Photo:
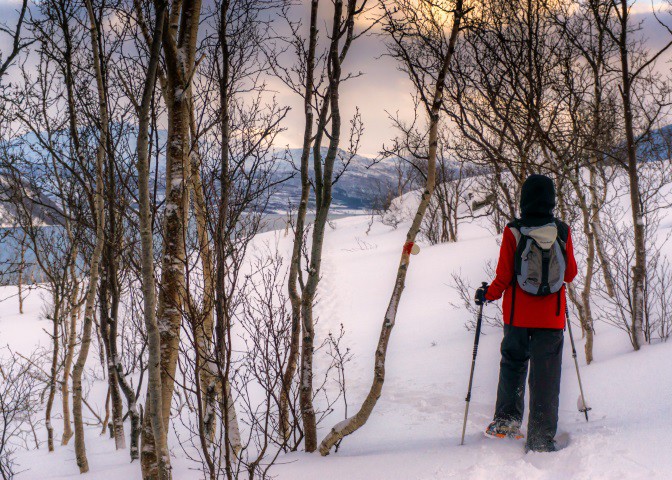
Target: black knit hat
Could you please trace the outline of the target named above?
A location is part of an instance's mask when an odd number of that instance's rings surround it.
[[[522,187],[520,204],[521,216],[521,220],[525,223],[531,226],[536,226],[551,222],[554,218],[553,211],[556,205],[556,198],[555,187],[552,179],[546,176],[537,174],[533,174],[526,179]]]

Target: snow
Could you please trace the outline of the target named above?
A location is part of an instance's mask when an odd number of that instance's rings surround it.
[[[10,228],[12,227],[10,214],[4,206],[0,204],[0,228]]]
[[[542,480],[561,479],[664,479],[672,477],[672,376],[669,371],[672,343],[645,347],[633,353],[626,333],[602,322],[596,326],[595,362],[587,367],[581,356],[584,341],[577,339],[582,377],[588,404],[592,407],[589,423],[577,409],[578,385],[568,337],[565,344],[559,431],[570,434],[570,445],[563,451],[551,454],[524,454],[522,442],[487,440],[481,435],[493,415],[498,374],[500,331],[494,327],[484,327],[478,355],[465,446],[459,446],[474,336],[463,327],[469,314],[452,306],[460,301],[451,286],[451,273],[459,271],[475,286],[485,279],[485,263],[497,259],[498,240],[481,222],[461,226],[459,243],[431,246],[421,243],[421,254],[412,257],[387,355],[386,380],[382,396],[366,426],[344,440],[339,450],[326,457],[299,452],[282,455],[272,473],[279,480],[317,478],[321,480],[434,479]],[[347,366],[349,415],[355,413],[372,382],[374,354],[395,278],[408,221],[395,229],[376,222],[367,236],[369,216],[340,219],[327,232],[317,311],[316,344],[343,324],[346,332],[344,341],[355,357]],[[99,427],[88,427],[85,433],[91,473],[79,476],[72,445],[60,447],[60,398],[56,398],[54,422],[57,434],[56,452],[49,454],[45,448],[19,453],[20,480],[95,479],[139,478],[139,462],[129,463],[128,451],[115,451],[113,439],[99,436]],[[20,316],[14,287],[1,287],[0,294],[0,341],[27,355],[39,344],[48,348],[50,323],[40,317],[45,297],[40,290],[31,291],[25,304],[26,313]],[[171,432],[172,461],[175,480],[195,480],[203,477],[184,455]],[[255,246],[275,245],[288,256],[292,238],[282,230],[260,234]],[[320,439],[344,418],[342,407],[320,426]],[[90,391],[91,404],[102,408],[105,392],[103,380]],[[318,356],[314,367],[320,372],[327,360]]]

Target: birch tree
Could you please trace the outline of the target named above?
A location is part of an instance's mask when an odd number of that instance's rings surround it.
[[[76,266],[76,261],[78,256],[76,247],[72,251],[72,260],[70,263],[70,274],[73,283],[70,295],[70,303],[69,322],[67,330],[67,344],[65,350],[65,355],[61,385],[62,404],[64,429],[61,444],[66,446],[74,434],[71,424],[70,393],[69,385],[77,340],[77,326],[81,310],[80,291],[80,282],[77,277]],[[66,233],[69,241],[72,245],[76,246],[73,234],[71,225],[67,222],[65,226]]]
[[[71,437],[68,381],[74,353],[74,342],[71,335],[76,329],[76,317],[72,316],[79,306],[76,276],[80,274],[76,267],[78,255],[88,244],[83,239],[94,222],[85,211],[95,212],[95,199],[93,189],[95,174],[91,175],[88,151],[81,138],[84,133],[80,121],[80,112],[76,92],[78,88],[76,50],[85,33],[73,20],[78,11],[71,2],[46,2],[40,5],[40,14],[29,23],[35,39],[39,61],[34,79],[24,66],[21,70],[23,86],[17,95],[16,104],[17,119],[26,130],[34,135],[34,142],[25,142],[27,174],[19,174],[19,170],[11,169],[20,177],[12,177],[17,185],[27,185],[55,199],[54,223],[63,229],[54,233],[48,243],[43,243],[46,233],[33,228],[33,212],[25,211],[29,236],[36,240],[41,237],[42,241],[35,243],[33,251],[40,268],[52,282],[58,278],[66,279],[72,276],[68,290],[59,289],[57,307],[54,312],[52,375],[59,371],[58,358],[61,341],[60,326],[64,324],[66,316],[70,315],[70,323],[64,330],[69,333],[66,346],[64,372],[61,384],[64,410],[64,443]],[[53,425],[50,417],[54,398],[50,392],[46,413],[49,449],[53,451]],[[69,242],[67,261],[59,269],[62,273],[55,275],[54,262],[60,255],[52,256]],[[31,194],[24,192],[24,198],[31,198]],[[19,202],[25,210],[25,200]]]
[[[98,98],[98,104],[100,119],[98,142],[95,165],[94,221],[95,227],[95,246],[91,257],[89,271],[89,281],[85,298],[83,330],[79,353],[73,369],[73,416],[75,428],[75,452],[78,466],[81,474],[89,471],[88,460],[86,454],[82,408],[83,397],[82,378],[90,346],[94,312],[98,283],[100,263],[105,240],[104,235],[104,171],[109,123],[106,91],[103,73],[104,68],[99,39],[100,34],[96,16],[90,0],[86,0],[86,6],[89,19],[89,27]]]
[[[612,150],[615,143],[613,132],[619,127],[614,121],[617,117],[613,107],[614,92],[607,63],[616,51],[605,39],[603,24],[609,9],[599,2],[580,4],[560,2],[552,5],[546,5],[541,14],[552,29],[556,60],[546,75],[552,88],[546,103],[550,106],[539,111],[534,119],[539,138],[539,142],[550,171],[554,171],[560,185],[558,199],[563,218],[580,222],[583,236],[577,235],[575,246],[585,248],[585,266],[581,280],[568,285],[568,295],[576,307],[585,338],[585,352],[587,364],[593,361],[594,321],[591,298],[595,277],[601,270],[607,291],[613,291],[613,283],[603,244],[601,224],[609,178],[605,152]]]
[[[161,337],[156,314],[156,287],[154,275],[154,246],[149,178],[150,163],[149,154],[149,132],[150,116],[160,59],[164,26],[167,21],[167,2],[159,0],[154,2],[155,13],[154,27],[151,32],[150,53],[142,93],[141,102],[138,106],[138,130],[137,153],[139,216],[141,244],[141,271],[145,327],[147,332],[149,357],[148,362],[149,377],[147,390],[146,413],[143,428],[143,448],[148,439],[152,439],[153,452],[142,456],[143,479],[168,480],[172,478],[169,453],[167,443],[166,427],[163,418],[163,406],[161,360]],[[140,11],[139,2],[134,5]]]
[[[192,201],[197,238],[187,249],[196,253],[201,269],[195,268],[194,261],[187,263],[187,291],[184,315],[193,333],[194,358],[192,362],[198,402],[198,434],[205,464],[212,478],[221,474],[233,479],[238,468],[245,464],[247,445],[243,444],[234,398],[246,393],[232,390],[232,378],[238,374],[232,344],[234,319],[241,307],[246,255],[253,239],[263,225],[263,214],[276,187],[282,180],[276,173],[279,156],[273,152],[273,143],[283,128],[281,124],[289,109],[272,101],[266,103],[267,87],[260,76],[265,64],[261,49],[269,34],[271,21],[268,14],[285,5],[282,0],[257,1],[215,2],[215,12],[204,25],[207,35],[203,43],[203,60],[190,97],[190,148]]]
[[[261,49],[269,34],[270,22],[266,15],[283,6],[285,2],[270,0],[262,2],[248,0],[235,2],[224,0],[215,4],[219,9],[215,28],[216,34],[209,72],[214,81],[220,106],[215,112],[218,137],[214,143],[218,157],[204,167],[208,177],[215,181],[219,191],[212,185],[206,189],[204,197],[210,207],[207,214],[209,233],[213,240],[214,290],[214,336],[212,329],[208,333],[214,340],[214,361],[219,390],[218,395],[222,421],[224,468],[227,478],[233,478],[233,465],[244,447],[231,388],[232,367],[232,322],[237,309],[243,261],[253,238],[261,229],[261,218],[275,185],[273,162],[278,160],[272,152],[272,144],[282,130],[281,123],[289,109],[271,101],[265,108],[260,105],[267,88],[257,75],[264,67]],[[245,99],[245,92],[251,93],[251,98]]]
[[[23,29],[27,21],[27,15],[29,15],[28,0],[22,0],[18,12],[18,17],[13,29],[4,26],[0,26],[0,33],[4,34],[10,37],[11,41],[11,45],[10,50],[4,53],[0,51],[0,86],[2,86],[3,78],[6,74],[9,68],[13,65],[21,51],[27,48],[33,41],[27,40],[23,35]]]
[[[167,109],[168,123],[166,162],[166,199],[163,223],[163,246],[161,275],[157,307],[157,321],[161,339],[161,376],[163,437],[159,442],[166,445],[179,349],[180,331],[182,320],[182,307],[185,291],[185,266],[186,256],[185,241],[189,209],[190,145],[189,97],[196,68],[196,51],[201,9],[201,0],[187,0],[170,2],[162,39],[164,57],[165,79],[162,83],[162,91]],[[156,440],[153,435],[154,430],[149,427],[150,418],[146,416],[143,430],[141,456],[144,478],[157,478],[160,462],[168,463],[168,459],[157,459]],[[142,5],[136,3],[138,15],[142,12]]]
[[[76,294],[78,282],[75,267],[79,243],[63,233],[73,228],[79,231],[68,216],[59,214],[59,211],[76,212],[73,188],[62,181],[63,172],[56,163],[40,157],[31,159],[40,166],[23,169],[11,170],[3,168],[3,178],[11,187],[12,195],[3,188],[3,201],[13,205],[16,213],[16,228],[20,228],[26,238],[26,243],[42,275],[50,303],[45,310],[45,316],[52,326],[48,333],[51,343],[51,351],[46,389],[46,401],[44,412],[48,451],[53,452],[55,448],[55,427],[52,415],[60,382],[64,408],[69,408],[68,372],[64,368],[71,368],[71,350],[67,345],[63,348],[63,331],[68,332],[66,324],[68,316],[76,304],[71,303]],[[36,192],[46,185],[38,180],[47,171],[55,181],[50,191],[59,195],[58,199],[63,210],[57,209],[48,213],[46,218],[51,219],[55,228],[48,229],[41,226],[37,212],[40,204],[25,200],[35,196]],[[63,442],[72,437],[69,410],[65,410],[63,417]],[[61,365],[60,359],[65,349],[65,363]],[[13,166],[18,167],[23,162],[17,161]],[[59,383],[59,373],[64,370],[62,378]]]
[[[321,266],[326,227],[331,206],[333,186],[338,180],[356,153],[363,128],[358,111],[352,119],[347,149],[343,149],[344,140],[340,99],[340,88],[345,81],[359,74],[343,72],[342,66],[354,41],[368,30],[356,31],[356,22],[367,10],[367,0],[334,1],[326,52],[318,51],[319,17],[320,0],[315,0],[311,2],[309,32],[307,42],[299,33],[299,24],[287,17],[292,34],[284,40],[297,56],[297,66],[284,68],[280,62],[270,61],[275,74],[293,91],[303,99],[305,124],[299,170],[301,177],[301,195],[295,223],[293,251],[288,280],[288,289],[292,310],[292,329],[289,359],[284,372],[280,403],[280,423],[285,440],[291,435],[291,426],[289,398],[297,368],[299,372],[299,401],[306,452],[317,450],[317,418],[314,404],[313,369],[313,355],[315,347],[314,314],[313,309],[321,275]],[[315,220],[310,233],[310,246],[306,245],[306,216],[309,206],[311,187],[314,193],[315,209]],[[308,265],[302,266],[302,251],[308,250],[305,261]],[[311,153],[314,182],[310,180],[310,167]],[[322,148],[326,141],[328,145],[325,155]]]
[[[632,219],[635,264],[632,269],[632,320],[630,332],[632,345],[638,351],[645,342],[644,336],[643,321],[645,313],[645,288],[647,245],[646,246],[645,214],[641,196],[638,145],[658,119],[665,114],[669,99],[668,86],[652,72],[652,68],[663,53],[672,48],[672,41],[667,42],[660,50],[651,52],[643,48],[634,35],[641,29],[641,25],[632,19],[631,13],[632,3],[627,0],[609,0],[610,15],[603,24],[604,31],[618,51],[617,60],[611,65],[619,75],[618,86],[620,95],[625,143],[625,160],[620,160],[628,175],[630,204]],[[662,26],[670,33],[671,29],[661,22]]]
[[[315,69],[318,28],[317,28],[319,0],[311,0],[308,46],[304,53],[305,59],[305,68],[303,85],[298,84],[296,90],[302,92],[305,121],[303,141],[300,162],[301,192],[294,232],[294,239],[288,277],[288,292],[292,307],[292,323],[290,349],[287,365],[283,374],[282,390],[280,394],[280,425],[282,434],[285,440],[289,440],[292,431],[290,423],[290,394],[298,363],[301,326],[301,300],[298,281],[301,273],[301,258],[305,227],[305,221],[310,192],[309,169],[309,160],[314,120],[313,103],[315,76]],[[300,53],[299,47],[302,43],[296,41],[297,49]],[[299,86],[303,86],[303,91],[299,90]]]
[[[426,110],[428,118],[427,143],[427,174],[426,181],[417,211],[407,233],[389,304],[383,322],[375,354],[373,381],[368,394],[356,414],[335,425],[321,443],[319,450],[322,455],[328,455],[331,449],[346,436],[355,432],[366,423],[382,393],[385,377],[385,360],[390,337],[396,318],[416,237],[435,188],[437,150],[440,115],[446,81],[460,30],[464,27],[463,20],[468,11],[462,0],[454,2],[419,2],[403,0],[391,2],[380,2],[384,15],[384,28],[389,37],[389,53],[399,60],[401,67],[408,75]]]

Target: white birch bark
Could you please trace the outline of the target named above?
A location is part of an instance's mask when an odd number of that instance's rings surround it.
[[[96,158],[96,168],[95,205],[96,237],[94,250],[91,257],[89,273],[89,282],[86,295],[82,339],[79,354],[73,370],[73,415],[75,427],[75,452],[78,465],[81,473],[86,473],[89,469],[84,438],[84,428],[82,414],[82,377],[90,346],[96,295],[98,286],[99,268],[104,242],[104,229],[103,166],[106,153],[107,135],[109,124],[105,91],[105,87],[103,82],[97,26],[91,0],[86,0],[86,6],[89,17],[90,24],[91,44],[93,55],[99,104],[99,113],[101,121]]]
[[[144,480],[170,480],[172,475],[164,425],[162,417],[163,406],[161,368],[161,341],[156,314],[156,288],[154,274],[154,266],[152,217],[149,188],[149,160],[148,155],[150,114],[151,102],[155,87],[162,43],[161,41],[167,8],[166,1],[159,1],[155,3],[156,13],[156,21],[150,48],[150,56],[139,114],[139,125],[137,147],[138,165],[139,213],[141,244],[142,286],[144,300],[144,316],[148,339],[148,371],[149,375],[147,391],[146,412],[142,435],[142,454],[141,458],[142,476]]]

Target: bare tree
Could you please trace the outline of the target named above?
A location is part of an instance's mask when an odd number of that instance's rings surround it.
[[[301,328],[301,296],[298,283],[301,272],[301,258],[304,239],[305,221],[310,193],[309,170],[310,147],[313,135],[314,121],[313,103],[318,26],[317,28],[319,0],[312,0],[309,26],[310,30],[307,49],[299,39],[295,42],[297,51],[302,54],[305,59],[305,79],[296,87],[303,86],[302,92],[304,104],[305,126],[300,164],[301,184],[301,194],[294,233],[294,240],[288,280],[288,292],[292,307],[292,326],[289,359],[283,375],[282,390],[280,396],[280,422],[283,435],[286,440],[291,436],[289,397],[298,364]]]
[[[28,15],[28,0],[22,0],[20,6],[18,18],[13,29],[4,24],[0,25],[0,33],[7,35],[11,38],[11,49],[6,53],[0,52],[0,85],[1,87],[3,78],[22,50],[26,49],[32,42],[23,38],[22,31],[27,20],[26,15]]]
[[[48,449],[54,451],[54,429],[51,420],[51,413],[57,391],[62,339],[69,336],[70,329],[65,319],[77,308],[78,270],[77,266],[78,250],[83,243],[81,239],[84,226],[73,219],[81,212],[76,183],[63,180],[68,174],[64,165],[70,165],[73,160],[69,153],[61,150],[59,133],[52,128],[45,110],[33,111],[37,103],[43,105],[44,99],[38,99],[30,93],[18,92],[25,110],[19,117],[19,122],[34,131],[40,131],[35,144],[23,140],[16,145],[17,149],[6,159],[10,162],[3,164],[3,177],[8,188],[3,192],[4,201],[13,206],[16,224],[25,238],[26,245],[40,275],[44,279],[51,301],[46,310],[46,316],[52,323],[51,339],[53,347],[52,352],[48,397],[45,413]],[[64,408],[64,438],[71,436],[68,394],[68,381],[72,348],[67,344],[61,384]],[[48,78],[48,67],[41,63],[41,74]],[[37,192],[47,192],[57,203],[37,194]],[[37,88],[41,95],[50,95],[47,91]],[[41,132],[40,125],[47,127]]]
[[[156,287],[154,275],[154,245],[152,224],[153,220],[149,181],[150,161],[149,154],[149,133],[150,117],[161,55],[163,32],[167,20],[168,7],[166,1],[155,1],[154,27],[151,32],[150,53],[142,91],[141,102],[138,106],[138,127],[137,156],[140,237],[142,246],[141,255],[141,274],[144,303],[144,319],[148,340],[148,367],[149,375],[146,400],[146,413],[143,425],[143,446],[148,440],[152,447],[151,455],[143,455],[143,479],[168,480],[172,477],[164,416],[161,359],[162,354],[161,337],[156,310]],[[135,2],[135,7],[138,14],[142,13],[140,2]]]
[[[339,87],[354,74],[343,74],[342,67],[353,42],[365,32],[356,32],[356,19],[362,17],[367,10],[367,0],[335,1],[328,44],[325,52],[320,52],[318,42],[319,0],[311,1],[309,34],[307,42],[299,34],[300,24],[289,19],[289,14],[285,13],[292,34],[283,40],[296,52],[298,67],[286,68],[276,61],[270,62],[276,74],[286,85],[303,99],[305,124],[300,167],[302,189],[294,232],[294,242],[288,282],[289,295],[292,306],[293,323],[290,356],[284,375],[281,397],[281,425],[286,439],[292,434],[288,397],[299,362],[300,406],[306,452],[317,450],[317,417],[314,404],[313,369],[313,355],[315,348],[315,337],[313,308],[321,275],[321,264],[325,232],[332,200],[332,189],[356,153],[363,129],[358,111],[352,120],[347,151],[342,150],[342,123]],[[310,235],[310,248],[306,244],[306,215],[309,205],[311,186],[314,193],[316,216]],[[312,152],[313,182],[310,176],[310,157]],[[325,154],[322,145],[326,138],[329,144]],[[301,259],[305,248],[307,258]]]
[[[569,2],[546,6],[542,13],[546,21],[557,27],[554,33],[558,43],[555,52],[558,58],[548,75],[552,80],[552,92],[548,97],[557,121],[545,121],[552,114],[538,114],[535,118],[540,144],[551,160],[560,185],[559,206],[564,218],[581,223],[583,235],[576,235],[575,245],[586,252],[583,278],[568,287],[568,294],[578,311],[578,316],[586,339],[585,350],[587,363],[592,363],[594,324],[591,301],[592,289],[596,274],[601,270],[607,291],[613,291],[613,282],[603,243],[601,223],[610,179],[607,172],[606,152],[613,150],[615,143],[613,132],[617,130],[614,96],[615,90],[610,86],[608,62],[615,50],[605,39],[603,21],[609,10],[598,1],[578,5]],[[582,292],[576,293],[580,285]]]
[[[26,359],[4,348],[0,360],[0,479],[5,480],[11,480],[17,472],[13,456],[17,448],[27,445],[27,441],[33,429],[32,424],[32,417],[36,415],[40,404],[38,390],[42,384],[41,379],[34,366],[40,363],[36,356]],[[4,354],[9,354],[6,359]]]
[[[499,220],[515,218],[517,211],[517,200],[525,177],[543,163],[535,121],[537,111],[543,107],[549,91],[550,78],[547,74],[558,57],[553,53],[557,45],[549,22],[543,19],[543,2],[491,0],[483,3],[473,21],[473,28],[464,34],[463,47],[455,54],[455,64],[450,73],[451,81],[446,91],[444,110],[449,119],[456,125],[463,142],[471,146],[462,153],[474,164],[488,168],[492,173],[483,186]],[[506,223],[497,221],[498,233]]]
[[[414,244],[435,187],[439,124],[444,90],[460,29],[464,28],[463,19],[467,12],[462,1],[450,2],[413,2],[404,0],[389,3],[380,2],[384,13],[385,30],[389,37],[389,53],[399,60],[401,66],[410,78],[428,114],[427,153],[427,179],[418,209],[407,234],[389,305],[383,323],[375,353],[374,376],[370,391],[356,414],[334,426],[320,445],[320,453],[325,456],[344,437],[353,433],[365,424],[380,397],[385,378],[385,361],[387,348],[404,286]]]
[[[196,240],[187,235],[186,292],[182,313],[188,325],[195,358],[184,360],[185,368],[195,371],[191,377],[196,384],[196,407],[199,420],[197,429],[203,462],[212,478],[222,473],[227,478],[236,478],[238,468],[243,460],[237,456],[245,449],[230,381],[237,373],[232,342],[234,320],[244,298],[241,292],[245,258],[253,238],[263,226],[263,214],[276,187],[283,179],[276,176],[276,164],[280,158],[274,153],[273,146],[288,110],[273,101],[264,106],[267,87],[259,78],[264,65],[261,47],[270,29],[267,14],[284,2],[216,2],[213,14],[204,25],[205,31],[203,63],[190,99],[190,132],[191,190],[193,194],[193,216],[196,227]],[[193,390],[185,379],[185,395],[189,396]]]
[[[190,143],[189,98],[196,67],[196,51],[201,9],[201,1],[195,0],[183,2],[171,2],[168,8],[162,39],[165,64],[165,77],[162,76],[162,91],[168,113],[168,134],[166,160],[166,202],[163,220],[163,251],[157,310],[157,320],[161,341],[161,374],[163,437],[159,442],[166,445],[176,369],[182,317],[181,308],[185,291],[185,245],[189,200],[190,163],[189,159]],[[159,473],[159,463],[164,462],[167,467],[169,460],[158,458],[153,429],[149,427],[150,418],[146,416],[143,430],[141,458],[144,478],[154,478],[169,472],[168,468]],[[143,29],[148,44],[152,41],[146,25]],[[142,4],[136,3],[138,16],[142,15]],[[147,411],[150,406],[148,397]]]
[[[437,153],[437,177],[435,190],[419,233],[432,244],[457,241],[459,224],[466,219],[475,217],[469,201],[469,193],[476,183],[473,178],[479,173],[486,173],[484,169],[479,169],[466,158],[460,158],[459,138],[451,134],[445,126],[439,130]],[[426,182],[428,166],[425,135],[419,122],[418,110],[419,106],[416,98],[414,119],[410,122],[405,122],[396,117],[391,117],[394,126],[399,132],[399,136],[393,140],[391,146],[382,148],[381,157],[394,157],[397,161],[406,163],[412,179],[421,183]],[[383,221],[390,221],[395,215],[383,215]]]
[[[619,85],[625,142],[625,159],[623,163],[628,173],[635,260],[632,270],[632,337],[634,350],[638,350],[644,342],[644,328],[646,257],[645,222],[640,187],[640,161],[638,153],[638,139],[637,130],[647,132],[664,111],[669,102],[667,89],[651,70],[660,56],[672,46],[672,40],[656,52],[649,52],[643,49],[634,36],[641,26],[633,22],[630,11],[632,5],[626,0],[613,0],[609,2],[610,16],[614,21],[605,22],[604,29],[608,37],[618,48],[618,61],[612,66],[620,74]]]
[[[99,43],[99,31],[96,17],[90,0],[85,0],[90,24],[91,45],[97,86],[100,121],[100,126],[96,156],[95,171],[95,188],[93,209],[95,226],[95,244],[90,261],[88,286],[85,297],[83,330],[79,353],[73,368],[73,416],[75,427],[75,451],[80,473],[86,473],[89,469],[84,437],[84,428],[82,414],[82,401],[83,395],[82,378],[90,344],[96,297],[98,289],[99,267],[105,240],[104,233],[105,212],[104,207],[104,171],[109,124],[107,102],[107,95],[103,75],[104,66]]]
[[[52,311],[49,315],[53,323],[52,341],[54,346],[51,366],[52,380],[46,412],[48,444],[53,451],[53,427],[50,416],[55,394],[56,376],[60,368],[59,361],[62,327],[68,338],[75,329],[74,325],[66,323],[64,319],[77,309],[77,275],[76,262],[84,242],[81,236],[87,227],[86,200],[78,189],[84,192],[89,184],[85,153],[81,146],[80,135],[84,134],[78,125],[75,102],[73,68],[73,44],[82,32],[70,25],[74,12],[68,1],[57,5],[48,2],[40,5],[40,19],[31,21],[30,26],[38,46],[37,53],[39,60],[34,80],[22,67],[23,86],[14,95],[17,120],[22,127],[33,134],[34,139],[23,138],[15,155],[5,171],[6,178],[10,178],[17,194],[15,203],[22,228],[30,240],[32,253],[40,270],[45,276],[52,287]],[[62,385],[64,412],[64,442],[72,435],[70,426],[68,385],[74,341],[67,341]],[[36,196],[34,192],[42,192],[43,196]]]
[[[206,392],[198,385],[200,377],[198,373],[200,353],[193,361],[180,362],[185,409],[177,416],[191,434],[186,439],[180,434],[184,453],[201,467],[208,478],[271,478],[270,472],[286,443],[277,425],[280,385],[289,350],[289,330],[291,321],[288,301],[284,290],[286,270],[276,245],[264,245],[248,259],[251,273],[245,275],[232,300],[236,307],[232,313],[241,341],[232,360],[230,381],[231,397],[236,399],[237,411],[244,426],[239,439],[241,448],[236,455],[227,459],[227,450],[231,450],[230,441],[227,437],[225,428],[218,428],[211,437],[204,430],[205,413],[201,396]],[[190,342],[197,352],[199,343],[196,336],[197,323],[189,321]],[[220,408],[214,410],[218,424],[225,424],[226,409]],[[199,454],[184,446],[191,443]]]

